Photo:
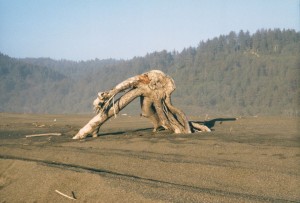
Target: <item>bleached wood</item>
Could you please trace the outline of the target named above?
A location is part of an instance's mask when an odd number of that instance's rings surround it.
[[[113,89],[103,92],[99,92],[97,97],[93,103],[95,110],[98,114],[93,118],[82,128],[79,131],[72,139],[83,139],[88,135],[97,136],[101,125],[107,121],[111,117],[115,115],[136,98],[141,97],[141,102],[142,116],[146,117],[154,124],[154,133],[158,127],[162,127],[176,133],[191,133],[192,131],[191,127],[197,129],[201,128],[203,132],[210,130],[206,127],[190,125],[185,114],[179,109],[173,106],[171,102],[171,95],[176,87],[173,79],[159,70],[154,70],[129,78],[115,86]],[[115,103],[114,97],[118,94],[127,90]]]
[[[55,192],[63,196],[72,200],[76,200],[76,199],[65,194],[57,190],[55,190]]]
[[[45,133],[41,134],[36,134],[26,135],[25,137],[29,138],[32,137],[49,136],[60,136],[63,134],[59,133]]]
[[[211,131],[207,126],[199,124],[194,122],[189,122],[192,124],[193,128],[197,130],[197,131],[206,132],[211,132]]]

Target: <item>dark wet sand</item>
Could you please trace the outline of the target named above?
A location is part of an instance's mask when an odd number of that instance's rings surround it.
[[[300,202],[300,173],[299,166],[300,160],[298,119],[281,117],[252,117],[240,118],[234,121],[225,117],[214,117],[214,122],[210,122],[214,131],[210,133],[184,134],[174,134],[164,131],[154,134],[147,119],[136,117],[121,116],[106,123],[102,128],[100,137],[78,141],[70,139],[93,115],[29,115],[0,113],[0,139],[1,143],[0,154],[0,202],[68,202],[75,201],[59,195],[55,190],[76,198],[78,202]],[[63,136],[52,136],[25,138],[26,134],[60,132]],[[192,117],[191,119],[203,121],[203,118]]]

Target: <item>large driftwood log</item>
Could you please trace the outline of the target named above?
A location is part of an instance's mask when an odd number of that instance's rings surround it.
[[[188,121],[186,115],[179,109],[173,106],[171,100],[171,94],[176,88],[173,79],[159,70],[153,70],[146,73],[132,77],[122,82],[112,89],[108,91],[98,93],[98,97],[94,100],[93,104],[96,111],[97,115],[93,118],[82,128],[79,131],[72,139],[80,139],[84,138],[88,135],[95,137],[98,135],[101,125],[107,121],[111,117],[115,115],[136,98],[140,96],[142,115],[150,120],[154,126],[154,133],[158,127],[162,127],[175,133],[190,133],[196,131],[210,131],[210,129],[205,126],[194,123]],[[118,93],[126,91],[118,100],[114,101],[114,98]]]

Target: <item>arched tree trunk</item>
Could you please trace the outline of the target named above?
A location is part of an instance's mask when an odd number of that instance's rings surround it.
[[[97,136],[101,125],[107,121],[111,117],[116,114],[136,98],[140,97],[142,113],[143,116],[150,119],[154,126],[154,132],[160,126],[175,133],[190,133],[195,130],[206,131],[210,131],[207,127],[194,123],[188,121],[185,114],[180,110],[172,105],[171,100],[171,95],[175,88],[175,84],[172,78],[166,75],[162,71],[156,70],[152,70],[152,71],[132,77],[122,82],[111,90],[98,93],[98,97],[93,102],[97,115],[86,124],[72,139],[81,139],[89,135]],[[117,94],[127,90],[116,102],[114,98]]]

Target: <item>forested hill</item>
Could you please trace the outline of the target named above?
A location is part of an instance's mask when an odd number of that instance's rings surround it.
[[[8,112],[53,113],[83,113],[92,112],[91,104],[98,91],[103,91],[111,88],[118,83],[134,75],[142,73],[152,69],[160,69],[174,78],[177,88],[173,94],[173,103],[189,114],[200,115],[207,113],[214,113],[224,115],[270,115],[274,114],[299,116],[299,102],[300,48],[300,33],[293,30],[276,30],[260,30],[253,34],[241,31],[239,33],[231,32],[227,35],[222,35],[206,41],[201,41],[198,46],[184,49],[180,53],[176,51],[170,52],[165,51],[150,53],[143,57],[136,57],[130,60],[116,60],[112,59],[83,61],[78,62],[63,60],[54,60],[47,58],[37,58],[15,59],[0,53],[0,112]]]

